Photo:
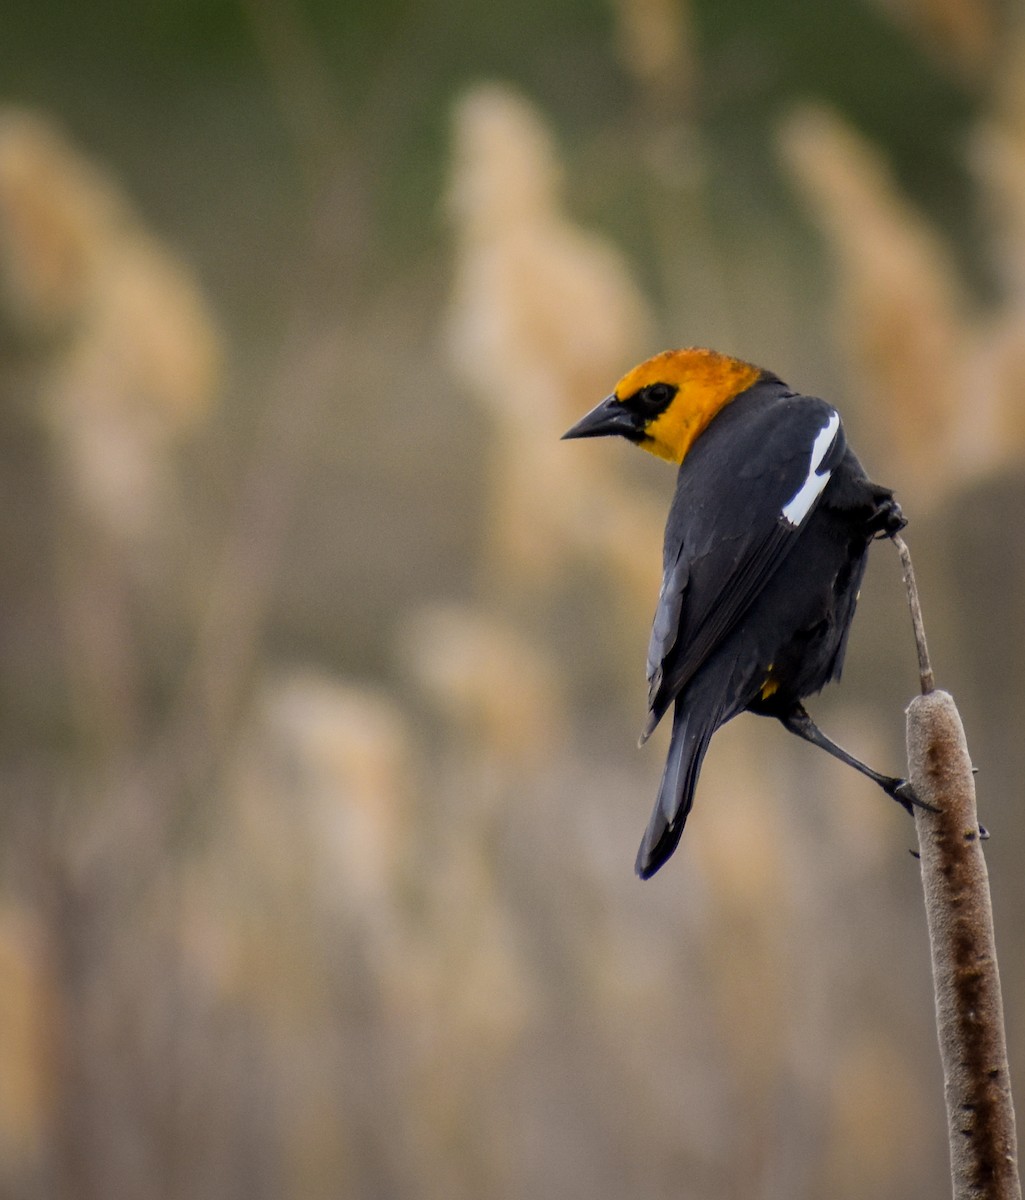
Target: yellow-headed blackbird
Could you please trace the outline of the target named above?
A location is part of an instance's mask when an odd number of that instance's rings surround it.
[[[778,718],[787,729],[861,771],[909,810],[916,799],[904,780],[880,774],[846,753],[816,727],[800,701],[839,677],[870,543],[877,536],[894,536],[906,523],[891,491],[871,482],[848,446],[839,413],[823,400],[798,394],[770,372],[707,349],[666,351],[641,364],[620,380],[614,392],[563,435],[567,438],[619,435],[680,466],[665,532],[663,576],[648,653],[649,715],[641,740],[646,740],[671,705],[675,704],[668,758],[654,811],[635,864],[641,878],[649,878],[675,851],[691,806],[700,768],[713,732],[743,710]]]

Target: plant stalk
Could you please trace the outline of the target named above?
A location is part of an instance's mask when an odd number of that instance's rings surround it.
[[[932,959],[938,1036],[944,1074],[953,1200],[1021,1200],[1014,1108],[1011,1089],[989,885],[976,806],[975,782],[960,715],[950,694],[935,688],[910,556],[902,539],[894,537],[902,562],[918,652],[922,694],[914,699],[907,710],[907,746],[910,781],[917,797],[936,811],[915,806],[914,813]]]

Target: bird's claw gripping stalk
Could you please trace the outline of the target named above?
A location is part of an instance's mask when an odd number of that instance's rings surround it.
[[[912,816],[915,808],[934,813],[939,811],[935,806],[919,799],[916,795],[909,781],[905,780],[894,780],[895,786],[884,789]]]

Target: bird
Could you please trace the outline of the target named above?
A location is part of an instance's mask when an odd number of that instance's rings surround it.
[[[693,347],[660,352],[629,371],[606,398],[562,435],[564,439],[619,436],[680,467],[665,529],[662,578],[647,655],[648,715],[640,740],[643,745],[672,705],[672,726],[667,758],[655,806],[637,856],[636,873],[644,880],[656,873],[676,850],[692,805],[702,763],[714,732],[743,711],[778,719],[787,730],[861,772],[910,812],[919,803],[907,780],[877,772],[829,739],[812,720],[802,701],[840,677],[870,544],[878,538],[894,538],[907,524],[892,490],[872,482],[849,446],[839,411],[826,401],[794,391],[773,372],[711,349]]]

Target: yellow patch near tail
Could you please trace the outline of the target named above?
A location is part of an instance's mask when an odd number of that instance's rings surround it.
[[[779,682],[771,676],[772,667],[770,665],[769,672],[760,690],[760,698],[765,701],[778,691],[779,687]]]
[[[682,462],[693,443],[721,408],[757,381],[763,371],[756,366],[707,349],[692,348],[662,352],[641,364],[622,378],[615,390],[616,397],[624,403],[643,388],[662,381],[676,388],[677,393],[665,411],[653,419],[645,429],[646,440],[639,444],[649,452],[674,462]]]

